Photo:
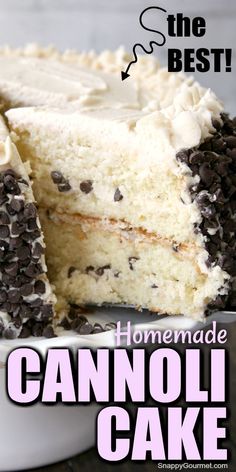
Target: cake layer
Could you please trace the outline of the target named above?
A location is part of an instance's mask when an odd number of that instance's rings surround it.
[[[190,169],[176,159],[176,152],[170,137],[173,130],[163,129],[162,123],[150,132],[148,118],[139,119],[134,128],[127,123],[124,111],[114,114],[107,111],[75,113],[34,109],[14,109],[7,113],[10,126],[18,135],[17,145],[24,160],[29,160],[31,165],[35,196],[40,206],[47,207],[70,214],[79,214],[119,220],[131,227],[140,228],[149,232],[156,232],[159,236],[172,239],[178,243],[191,242],[201,245],[203,240],[194,231],[194,225],[201,223],[201,215],[197,206],[190,198],[189,189],[200,181],[198,176],[193,177]]]
[[[54,296],[46,275],[47,269],[44,256],[45,245],[30,183],[26,168],[21,161],[15,146],[11,141],[6,126],[0,116],[0,335],[10,339],[20,336],[25,337],[31,334],[53,336],[53,328],[48,324],[52,323]]]
[[[178,250],[165,241],[154,240],[131,231],[120,230],[112,225],[103,226],[102,222],[75,218],[69,224],[67,216],[58,215],[41,210],[40,216],[46,239],[46,253],[50,279],[55,286],[58,299],[58,310],[66,309],[66,303],[85,304],[91,303],[100,305],[104,303],[133,305],[137,308],[145,307],[159,313],[182,314],[196,318],[201,318],[207,305],[220,293],[224,295],[225,275],[219,267],[213,267],[209,273],[202,272],[196,262],[197,255],[197,248],[184,248]]]

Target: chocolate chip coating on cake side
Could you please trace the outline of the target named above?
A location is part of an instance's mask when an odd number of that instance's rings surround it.
[[[191,169],[193,176],[199,176],[199,183],[189,188],[192,200],[196,202],[200,211],[202,218],[201,224],[195,226],[195,231],[202,234],[204,237],[206,250],[208,251],[209,256],[206,262],[207,267],[218,265],[231,276],[231,286],[233,279],[236,275],[236,240],[235,236],[236,230],[236,118],[230,119],[227,114],[222,114],[222,124],[218,122],[212,122],[216,132],[196,149],[183,150],[177,153],[176,157],[178,161],[183,162]],[[212,303],[212,307],[223,308],[227,300],[226,296],[220,296]]]
[[[10,339],[21,337],[44,335],[52,336],[52,328],[48,329],[53,317],[53,309],[52,304],[47,302],[45,295],[46,290],[45,269],[42,257],[44,250],[41,232],[35,204],[26,200],[25,195],[30,185],[16,173],[13,169],[9,168],[0,172],[0,336]]]

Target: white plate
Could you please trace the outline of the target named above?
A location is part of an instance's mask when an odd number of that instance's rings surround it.
[[[43,406],[38,404],[28,407],[21,407],[13,404],[7,399],[5,384],[5,372],[4,363],[9,352],[18,345],[34,346],[43,354],[48,347],[63,346],[74,348],[85,346],[93,348],[104,346],[115,347],[114,334],[113,330],[101,334],[84,336],[74,334],[70,332],[61,332],[59,337],[48,340],[40,338],[33,338],[10,341],[0,340],[0,416],[1,420],[0,437],[0,471],[25,470],[29,468],[39,467],[65,459],[81,452],[93,446],[96,416],[100,407],[96,405],[82,406]],[[138,313],[130,309],[100,309],[88,316],[91,320],[103,323],[120,320],[124,323],[135,320],[134,329],[192,329],[197,326],[195,322],[187,318],[181,317],[159,317],[155,315],[151,315],[147,312]],[[224,314],[223,319],[229,321],[233,318]],[[218,313],[215,317],[221,318],[222,314]]]

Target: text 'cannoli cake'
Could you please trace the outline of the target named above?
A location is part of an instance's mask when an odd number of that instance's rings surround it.
[[[67,53],[61,55],[55,51],[31,48],[21,51],[2,50],[0,57],[0,92],[7,105],[6,115],[10,128],[15,134],[17,146],[24,161],[29,160],[32,169],[33,187],[46,240],[46,254],[50,280],[56,288],[58,310],[65,309],[68,304],[127,304],[161,313],[186,315],[198,319],[202,318],[208,307],[223,307],[232,288],[235,272],[236,123],[223,114],[223,107],[214,94],[182,74],[167,73],[153,58],[141,57],[133,69],[131,78],[121,82],[120,73],[129,59],[122,51],[98,55]]]

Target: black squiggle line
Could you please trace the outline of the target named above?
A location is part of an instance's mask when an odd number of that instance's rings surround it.
[[[130,62],[125,72],[128,75],[129,70],[132,64],[135,64],[138,60],[137,54],[136,52],[136,48],[139,47],[147,54],[152,54],[154,50],[153,47],[155,45],[159,47],[163,46],[166,42],[166,38],[164,34],[160,31],[149,28],[146,27],[143,22],[143,17],[146,12],[151,10],[153,9],[162,11],[166,13],[168,12],[164,9],[160,7],[154,6],[146,8],[140,15],[139,20],[139,21],[141,25],[145,30],[153,32],[159,34],[162,38],[162,42],[160,43],[156,42],[158,41],[153,41],[149,42],[149,44],[150,50],[146,49],[141,43],[136,43],[133,48],[133,52],[134,60]]]

